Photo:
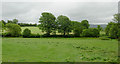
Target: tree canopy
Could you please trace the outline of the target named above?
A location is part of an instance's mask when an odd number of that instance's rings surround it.
[[[58,30],[61,34],[62,32],[65,37],[66,33],[67,33],[68,35],[71,30],[71,20],[66,16],[61,15],[57,17],[58,29]]]
[[[56,24],[55,19],[56,19],[54,15],[52,13],[44,12],[40,15],[42,15],[39,19],[39,24],[40,22],[39,28],[44,32],[45,30],[46,34],[47,35],[49,36],[53,29],[54,31],[56,28]]]
[[[6,23],[7,32],[9,36],[13,36],[14,37],[22,35],[21,34],[21,27],[20,26],[16,24],[8,23],[7,25]]]

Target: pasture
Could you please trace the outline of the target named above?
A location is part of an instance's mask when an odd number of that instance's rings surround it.
[[[101,40],[98,38],[2,38],[2,61],[5,62],[89,62],[115,62],[117,61],[118,45],[118,41],[114,39],[110,40]]]
[[[31,33],[35,34],[39,33],[37,34],[45,34],[37,27],[21,27],[23,33],[23,30],[27,28],[31,30]]]

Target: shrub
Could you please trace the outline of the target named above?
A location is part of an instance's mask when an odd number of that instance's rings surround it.
[[[20,26],[16,24],[8,23],[7,25],[6,23],[7,33],[6,34],[12,37],[17,37],[21,35],[21,27]]]
[[[31,29],[30,31],[27,27],[23,32],[23,37],[30,37],[31,35]]]
[[[110,40],[110,38],[104,37],[100,37],[101,40]]]
[[[82,36],[85,37],[99,37],[100,34],[98,29],[94,28],[90,28],[88,29],[84,29],[82,33]]]
[[[31,33],[30,38],[40,38],[40,35],[38,34],[32,34]]]

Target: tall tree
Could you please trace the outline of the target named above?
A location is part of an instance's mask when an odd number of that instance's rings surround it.
[[[56,19],[54,15],[52,13],[44,12],[43,12],[41,17],[38,19],[40,20],[39,23],[40,23],[39,28],[44,32],[45,30],[47,36],[48,35],[49,36],[53,29],[54,31],[56,28],[57,23],[56,23],[55,19]]]
[[[108,37],[110,33],[110,28],[111,28],[113,24],[116,24],[113,22],[109,22],[105,29],[105,32]]]
[[[75,36],[80,36],[81,32],[82,34],[83,28],[83,27],[80,22],[75,21],[71,21],[71,23],[72,27],[71,25],[74,35]]]
[[[58,32],[63,33],[64,37],[65,36],[67,32],[68,35],[71,30],[71,22],[67,16],[66,16],[61,15],[57,17],[58,28]]]
[[[13,23],[16,24],[18,23],[18,20],[17,19],[13,19]]]
[[[112,15],[114,16],[113,21],[117,22],[117,24],[120,20],[120,13]]]
[[[81,25],[84,26],[84,29],[88,29],[89,27],[90,26],[88,21],[87,20],[83,20],[82,22],[81,20]]]

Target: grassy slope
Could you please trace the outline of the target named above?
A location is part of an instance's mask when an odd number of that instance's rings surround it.
[[[117,53],[118,49],[117,44],[117,40],[101,40],[97,38],[3,38],[3,62],[65,62],[69,61],[72,62],[89,61],[116,61],[117,57]]]
[[[24,29],[27,28],[31,30],[31,33],[38,34],[36,33],[43,34],[42,32],[38,27],[21,27],[22,31],[22,33]]]
[[[31,30],[31,33],[35,34],[39,33],[40,34],[45,34],[45,32],[41,32],[43,31],[38,28],[39,27],[21,27],[22,31],[22,33],[24,29],[27,28]],[[56,34],[60,34],[62,33],[58,33],[56,30]],[[70,34],[72,34],[71,32]]]

